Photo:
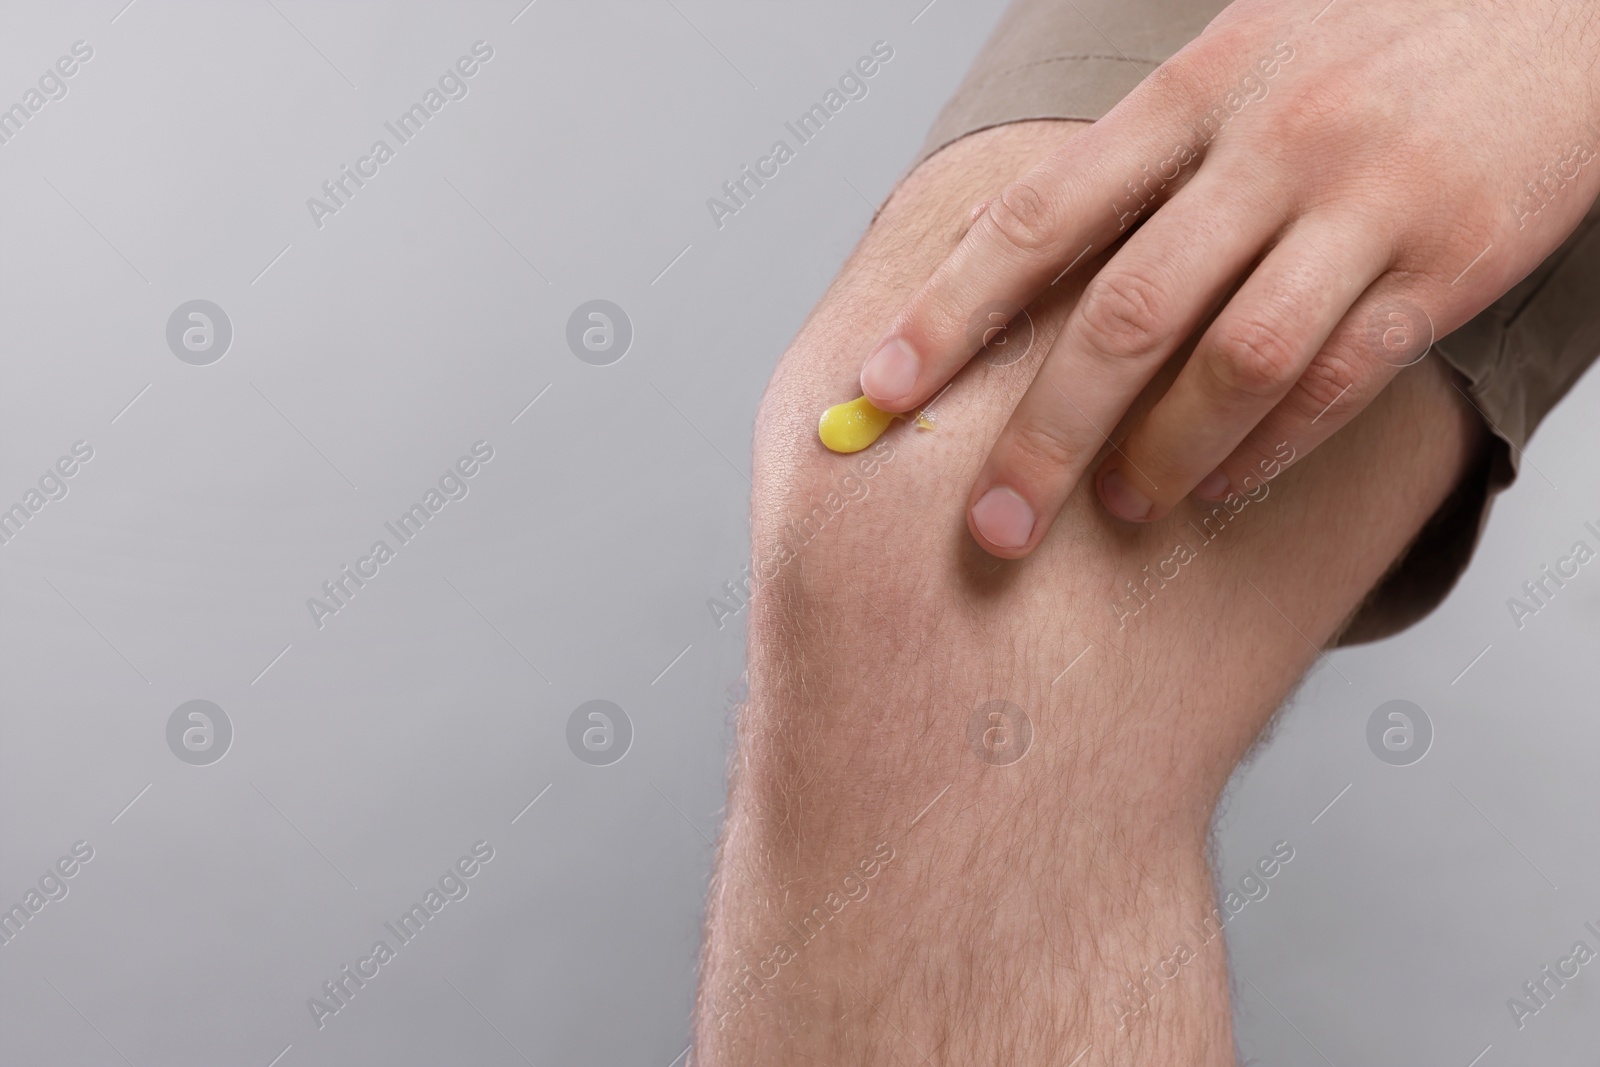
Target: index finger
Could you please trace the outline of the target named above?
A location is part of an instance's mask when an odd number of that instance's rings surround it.
[[[985,339],[972,325],[996,324],[985,315],[997,307],[1018,310],[1079,263],[1124,235],[1187,182],[1200,151],[1185,120],[1188,108],[1175,106],[1174,99],[1185,99],[1176,77],[1164,76],[1157,88],[1148,79],[1105,118],[1077,135],[992,199],[959,244],[911,298],[862,368],[861,390],[879,409],[906,412],[927,400],[970,359]]]

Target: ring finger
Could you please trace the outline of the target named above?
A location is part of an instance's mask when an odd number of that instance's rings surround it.
[[[1171,387],[1100,469],[1099,493],[1111,512],[1130,522],[1159,519],[1198,486],[1201,497],[1215,496],[1217,485],[1201,484],[1292,388],[1346,313],[1387,266],[1388,249],[1353,220],[1310,216],[1297,220],[1209,327]]]

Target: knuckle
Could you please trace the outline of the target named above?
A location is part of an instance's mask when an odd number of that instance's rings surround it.
[[[1159,95],[1163,101],[1176,104],[1203,99],[1211,92],[1220,72],[1209,68],[1213,65],[1193,53],[1178,53],[1157,66],[1151,78],[1145,80],[1136,90]]]
[[[1011,469],[1032,476],[1055,476],[1071,465],[1076,453],[1074,446],[1053,428],[1035,421],[1028,421],[1019,424],[1008,433],[1002,454],[1004,464]]]
[[[1300,395],[1308,418],[1316,419],[1342,399],[1347,399],[1350,393],[1362,393],[1362,380],[1365,376],[1347,356],[1336,348],[1326,348],[1314,359],[1301,376],[1296,388]]]
[[[1286,94],[1272,111],[1267,123],[1270,135],[1280,142],[1299,143],[1307,134],[1325,138],[1335,131],[1345,130],[1363,110],[1359,87],[1336,76],[1299,85],[1292,94]]]
[[[1165,338],[1166,300],[1162,288],[1143,275],[1108,269],[1098,275],[1083,299],[1079,320],[1086,340],[1092,349],[1113,357],[1126,358],[1148,355],[1161,347]]]
[[[1054,235],[1053,215],[1048,198],[1033,178],[1025,177],[1011,182],[990,204],[985,216],[1004,240],[1017,249],[1028,252],[1036,252],[1048,247]]]
[[[944,290],[930,286],[927,291],[916,294],[907,304],[892,328],[894,333],[904,338],[921,354],[939,351],[963,338],[966,324],[959,317],[959,309]]]
[[[1253,397],[1272,397],[1280,394],[1292,384],[1297,370],[1297,348],[1281,329],[1261,319],[1247,319],[1224,327],[1217,338],[1210,365],[1220,384],[1226,389]]]

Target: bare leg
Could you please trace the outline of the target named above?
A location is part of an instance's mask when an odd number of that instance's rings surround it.
[[[1482,434],[1433,359],[1409,370],[1352,426],[1223,518],[1190,504],[1163,523],[1137,528],[1112,521],[1081,486],[1037,554],[1014,564],[986,557],[970,540],[962,513],[970,480],[1082,284],[1068,279],[1032,317],[1040,333],[1029,358],[1006,368],[976,362],[938,403],[936,431],[897,424],[882,451],[835,457],[816,444],[816,416],[827,405],[854,396],[858,362],[896,307],[965,229],[969,210],[1081,126],[1040,121],[982,132],[945,150],[909,176],[780,363],[757,428],[753,546],[760,584],[750,612],[750,699],[740,724],[732,792],[710,907],[696,1034],[698,1064],[1055,1064],[1126,1064],[1220,1065],[1233,1062],[1224,947],[1199,936],[1214,907],[1205,847],[1212,810],[1230,773],[1286,694],[1461,477]],[[1018,725],[993,700],[1026,711],[1032,746],[1017,763]],[[1147,969],[1178,972],[1152,992]],[[1145,983],[1142,1003],[1126,983]]]

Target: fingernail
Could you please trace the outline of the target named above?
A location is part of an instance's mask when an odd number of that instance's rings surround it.
[[[1229,481],[1227,477],[1222,471],[1218,470],[1209,475],[1196,486],[1194,494],[1202,499],[1211,500],[1219,500],[1225,495],[1229,485]]]
[[[988,490],[973,507],[971,512],[974,524],[982,535],[995,546],[1005,548],[1020,548],[1028,542],[1036,521],[1032,508],[1016,491],[1004,486],[996,486]]]
[[[1111,470],[1102,475],[1100,487],[1101,496],[1106,506],[1114,515],[1125,520],[1137,522],[1146,520],[1153,507],[1152,501],[1130,485],[1119,471]]]
[[[916,385],[919,373],[919,359],[909,345],[897,336],[884,341],[867,361],[862,370],[861,383],[863,390],[869,397],[888,402],[896,402],[908,396]]]

